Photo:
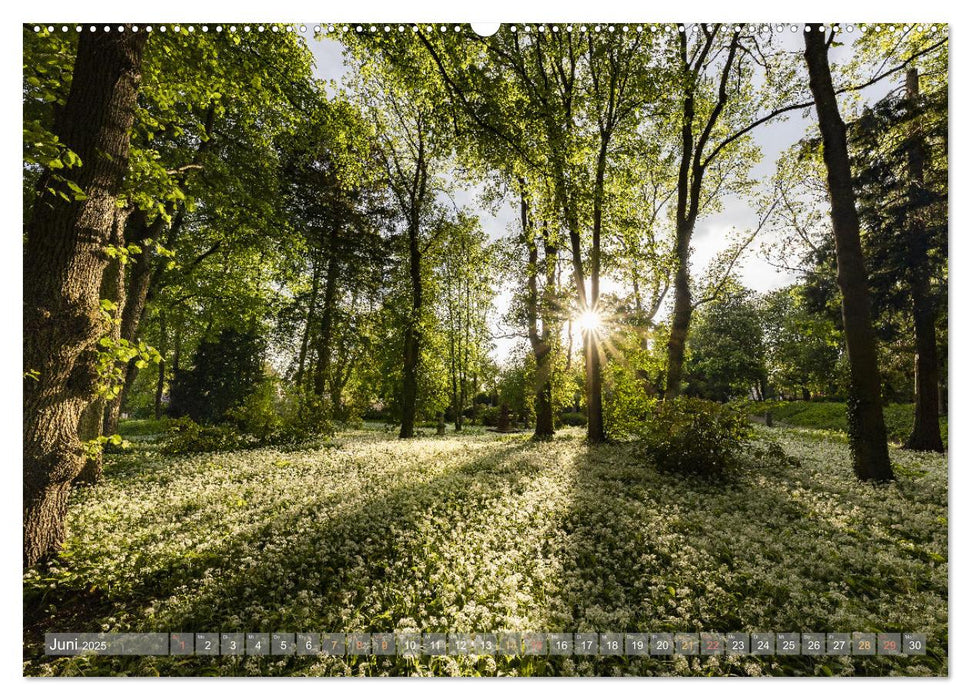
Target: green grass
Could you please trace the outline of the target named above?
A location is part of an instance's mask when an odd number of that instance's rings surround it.
[[[798,401],[786,402],[765,402],[766,408],[771,410],[774,420],[793,426],[836,431],[845,433],[847,429],[846,407],[844,403],[836,402]],[[884,416],[889,441],[900,445],[908,438],[913,424],[914,404],[891,404],[884,407]],[[940,420],[943,441],[947,444],[947,432],[948,422],[946,416],[942,416]]]
[[[119,421],[118,432],[122,437],[127,438],[160,435],[165,433],[170,421],[166,417],[159,420],[151,419],[128,419]]]
[[[585,445],[580,428],[560,431],[551,443],[485,432],[401,441],[381,429],[343,432],[324,447],[297,450],[266,449],[163,458],[147,443],[136,454],[109,457],[104,482],[72,496],[64,558],[50,569],[25,573],[25,675],[867,675],[938,675],[947,673],[947,464],[941,456],[892,450],[900,479],[887,486],[862,485],[853,478],[845,444],[824,434],[765,428],[738,478],[720,486],[656,471],[631,444]],[[156,657],[49,658],[39,655],[42,631],[372,632],[405,631],[918,631],[928,634],[929,656],[892,659],[884,657],[496,658]],[[775,438],[799,465],[768,456],[764,441]]]

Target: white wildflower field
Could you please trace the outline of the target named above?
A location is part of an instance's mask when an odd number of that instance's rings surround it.
[[[941,675],[947,673],[947,458],[892,449],[897,481],[889,485],[861,485],[853,475],[844,438],[815,431],[760,428],[756,446],[735,478],[715,484],[657,471],[630,442],[588,447],[578,429],[562,430],[552,442],[533,442],[526,436],[478,432],[402,441],[379,429],[348,430],[317,446],[167,457],[142,444],[132,454],[110,457],[103,483],[77,492],[70,507],[66,548],[53,568],[25,573],[25,605],[39,620],[36,631],[349,632],[731,632],[918,632],[927,634],[928,655],[901,658],[848,656],[581,657],[322,657],[43,657],[35,642],[24,651],[26,675]]]

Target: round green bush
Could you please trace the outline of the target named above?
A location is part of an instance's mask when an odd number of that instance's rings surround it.
[[[753,437],[753,428],[743,413],[734,407],[701,399],[681,397],[673,400],[655,401],[648,419],[637,428],[636,437],[643,445],[647,456],[662,470],[711,478],[723,478],[737,465],[740,456]]]

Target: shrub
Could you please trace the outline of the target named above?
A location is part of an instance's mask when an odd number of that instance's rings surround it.
[[[660,469],[710,478],[724,477],[737,465],[739,457],[753,439],[753,428],[743,413],[730,406],[700,399],[683,397],[674,400],[654,402],[650,417],[640,425],[636,433],[647,454]]]
[[[364,421],[376,421],[391,422],[391,416],[390,412],[383,408],[379,410],[379,409],[373,407],[369,407],[363,411],[361,416]]]
[[[283,428],[284,421],[277,409],[275,404],[276,390],[275,382],[268,378],[264,378],[249,395],[244,398],[241,402],[226,411],[226,417],[240,432],[250,434],[262,441]]]
[[[242,434],[231,425],[200,425],[187,416],[170,421],[162,451],[171,454],[179,454],[231,450],[257,446],[260,441],[254,436]]]
[[[498,424],[499,410],[499,406],[488,406],[483,408],[480,414],[480,421],[483,426],[494,427]]]
[[[168,412],[173,417],[187,416],[199,423],[216,423],[224,421],[229,410],[237,406],[257,390],[264,378],[263,360],[264,343],[257,333],[226,328],[214,339],[202,339],[194,355],[192,367],[176,372],[171,385],[171,399]]]
[[[559,422],[563,425],[568,426],[579,427],[586,426],[587,422],[587,418],[585,414],[578,412],[565,412],[559,416]]]
[[[296,436],[301,435],[307,436],[321,434],[333,434],[333,426],[329,418],[332,408],[326,399],[309,391],[297,389],[288,393],[286,397],[286,408],[284,412],[284,431]]]

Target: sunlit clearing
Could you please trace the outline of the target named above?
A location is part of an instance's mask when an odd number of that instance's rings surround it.
[[[602,320],[600,314],[594,310],[587,310],[581,314],[577,320],[578,324],[582,332],[595,332],[599,330],[602,324]]]

